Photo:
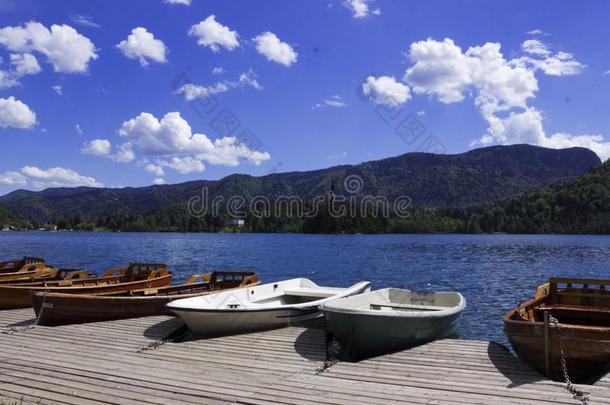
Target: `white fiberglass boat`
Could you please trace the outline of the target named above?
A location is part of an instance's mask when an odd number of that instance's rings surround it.
[[[391,288],[387,288],[362,294],[355,296],[326,303],[321,307],[325,315],[328,330],[335,336],[349,360],[358,360],[368,357],[400,350],[434,340],[455,335],[458,330],[461,316],[466,304],[464,297],[458,292],[420,292]]]
[[[370,290],[370,282],[359,282],[348,288],[321,287],[304,277],[251,287],[173,301],[166,307],[182,318],[192,332],[198,335],[208,337],[251,332],[276,328],[292,325],[322,317],[319,305],[332,300],[347,297]]]

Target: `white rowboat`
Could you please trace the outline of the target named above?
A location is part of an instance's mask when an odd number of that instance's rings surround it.
[[[432,293],[388,288],[326,303],[321,307],[325,315],[328,329],[339,342],[345,355],[350,360],[356,360],[380,354],[388,353],[456,334],[458,330],[461,316],[466,304],[464,297],[458,292],[442,292]]]
[[[323,317],[319,306],[325,302],[354,295],[370,290],[370,282],[359,282],[348,288],[321,287],[306,278],[298,278],[278,282],[202,296],[176,300],[168,303],[166,307],[182,318],[192,332],[203,337],[219,336],[271,329],[297,324]]]

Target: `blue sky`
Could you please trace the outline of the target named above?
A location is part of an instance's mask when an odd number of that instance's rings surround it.
[[[191,0],[189,4],[173,4],[159,0],[135,1],[56,1],[0,0],[0,195],[19,188],[38,189],[51,186],[100,185],[112,187],[175,183],[196,179],[217,179],[235,172],[261,175],[278,171],[307,170],[379,159],[413,151],[460,153],[477,146],[525,142],[550,147],[583,146],[593,148],[604,160],[610,156],[610,124],[609,120],[610,60],[607,50],[609,3],[600,1],[547,3],[534,1],[486,2],[357,0],[343,1],[233,1]]]

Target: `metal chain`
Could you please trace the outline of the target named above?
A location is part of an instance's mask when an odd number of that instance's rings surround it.
[[[165,336],[152,342],[145,346],[141,347],[137,350],[137,353],[142,353],[147,351],[154,350],[168,342],[174,342],[179,341],[189,334],[189,330],[184,324],[172,332]]]
[[[557,331],[558,343],[559,347],[560,359],[563,377],[566,384],[566,389],[572,394],[574,399],[580,400],[582,404],[587,405],[590,399],[590,393],[578,390],[573,384],[570,379],[568,373],[567,366],[561,340],[561,336],[558,319],[549,314],[549,320],[552,325]]]
[[[1,334],[9,334],[20,333],[28,331],[38,326],[43,314],[47,298],[47,292],[46,289],[43,293],[43,299],[41,305],[40,310],[34,322],[30,325],[22,327],[13,327],[6,329],[0,331]]]
[[[320,375],[325,372],[329,371],[330,368],[341,361],[337,358],[332,358],[328,360],[325,360],[323,364],[319,367],[317,368],[315,373],[316,375]]]

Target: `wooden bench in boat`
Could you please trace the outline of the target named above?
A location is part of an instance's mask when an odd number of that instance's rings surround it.
[[[284,290],[283,295],[300,296],[311,297],[326,298],[335,295],[339,292],[341,292],[336,289],[315,288],[302,287],[295,288]]]
[[[411,304],[401,304],[395,303],[397,304],[370,304],[370,309],[375,310],[381,310],[382,308],[399,309],[413,310],[424,311],[439,311],[443,310],[448,309],[448,307],[436,306],[425,305]]]

